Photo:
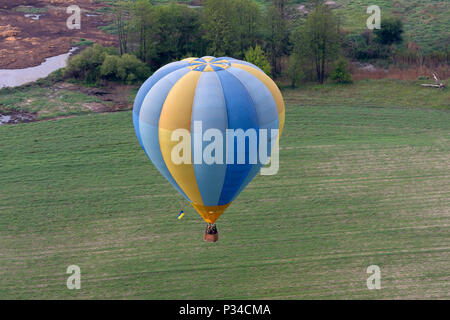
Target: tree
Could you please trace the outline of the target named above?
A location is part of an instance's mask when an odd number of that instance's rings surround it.
[[[154,55],[152,60],[158,65],[163,65],[174,60],[178,60],[188,53],[201,54],[203,45],[202,44],[200,17],[199,11],[195,9],[191,9],[184,5],[172,4],[167,5],[155,6],[155,14],[159,22],[156,34],[156,43]]]
[[[177,18],[178,23],[177,27],[180,37],[178,43],[178,52],[176,58],[177,60],[189,54],[196,56],[200,56],[204,55],[205,47],[204,42],[202,38],[201,21],[201,17],[200,10],[188,8],[186,5],[178,5],[178,8],[180,8]]]
[[[271,69],[270,65],[265,56],[263,51],[259,45],[257,45],[254,47],[255,48],[251,47],[245,52],[245,60],[255,65],[265,72],[266,74],[270,76],[271,74]]]
[[[272,68],[272,74],[275,76],[280,73],[280,66],[277,59],[285,53],[289,38],[288,32],[287,23],[283,16],[283,12],[284,6],[280,6],[278,2],[275,0],[270,6],[267,11],[266,20],[265,18],[266,26],[266,36],[267,50]]]
[[[377,41],[384,45],[391,45],[395,43],[401,43],[403,40],[402,36],[403,30],[403,24],[401,20],[397,18],[389,17],[385,17],[381,22],[381,29],[375,29],[374,31]]]
[[[286,21],[290,19],[290,16],[295,15],[296,10],[294,7],[296,6],[292,6],[293,2],[297,3],[300,1],[288,0],[272,0],[272,5],[277,8],[280,13],[282,18]]]
[[[236,55],[240,58],[243,57],[246,49],[250,47],[254,47],[257,43],[260,38],[261,34],[260,28],[261,24],[261,12],[260,8],[257,3],[253,0],[234,0],[233,4],[234,6],[234,14],[236,15],[234,23],[235,35],[238,40],[239,53]]]
[[[155,41],[155,36],[157,33],[157,27],[159,22],[155,14],[152,6],[149,1],[143,0],[137,0],[132,7],[131,13],[132,13],[131,26],[137,37],[138,48],[137,53],[139,59],[146,62],[150,62],[152,55],[154,47]]]
[[[204,32],[204,37],[208,44],[208,53],[217,56],[225,56],[223,55],[234,56],[237,52],[236,48],[237,46],[237,38],[235,33],[236,19],[233,0],[207,0],[203,9],[202,16],[202,28]]]
[[[137,57],[151,66],[154,71],[163,65],[175,60],[178,60],[187,55],[203,55],[205,52],[205,46],[202,38],[201,21],[200,17],[201,10],[189,8],[187,5],[171,3],[166,5],[153,5],[147,0],[138,0],[132,4],[130,12],[131,20],[129,24],[130,33],[128,48],[133,50]]]
[[[304,24],[297,29],[293,36],[294,48],[294,52],[302,61],[306,65],[311,65],[319,83],[323,83],[326,77],[326,70],[329,64],[335,61],[339,53],[340,47],[340,34],[338,28],[338,22],[330,8],[326,5],[319,3],[307,18]]]
[[[304,76],[301,65],[301,60],[296,54],[292,54],[289,58],[288,63],[288,67],[287,74],[289,78],[291,81],[291,85],[294,89],[300,81]]]
[[[119,42],[119,51],[120,55],[127,53],[128,49],[127,43],[128,43],[129,24],[127,20],[129,14],[130,6],[128,2],[121,1],[116,4],[113,9],[114,15],[114,21],[117,31]]]
[[[230,56],[243,58],[247,48],[255,46],[261,38],[261,10],[257,3],[253,0],[207,0],[203,9],[202,18],[202,27],[204,34],[204,38],[208,43],[208,54],[219,56]]]

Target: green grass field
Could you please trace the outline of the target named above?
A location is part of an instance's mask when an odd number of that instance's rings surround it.
[[[238,198],[218,221],[220,240],[214,244],[203,242],[204,222],[147,160],[134,135],[130,112],[91,114],[52,121],[0,126],[0,299],[112,299],[235,299],[301,299],[450,298],[450,114],[448,110],[416,108],[427,101],[415,100],[402,108],[383,102],[378,108],[368,103],[359,105],[346,96],[330,95],[327,103],[320,102],[321,95],[314,96],[311,88],[298,91],[290,90],[284,92],[287,103],[287,121],[281,144],[279,173],[274,176],[258,176]],[[381,267],[381,290],[368,290],[366,269],[371,263]],[[81,290],[68,290],[66,268],[74,264],[81,268]],[[181,221],[176,218],[181,209],[187,213]]]

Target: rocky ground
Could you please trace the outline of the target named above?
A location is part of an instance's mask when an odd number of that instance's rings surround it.
[[[92,0],[24,0],[19,2],[15,0],[1,0],[0,5],[0,68],[7,69],[13,69],[30,67],[38,65],[47,58],[68,52],[71,47],[81,39],[85,39],[105,45],[117,45],[116,37],[99,30],[98,26],[110,24],[111,16],[95,10],[105,7],[103,3],[96,3]],[[70,15],[66,12],[67,6],[77,4],[81,9],[81,29],[68,29],[66,22]]]

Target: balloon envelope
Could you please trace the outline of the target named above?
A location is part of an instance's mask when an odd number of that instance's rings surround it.
[[[168,64],[159,69],[141,86],[135,99],[133,111],[133,121],[137,137],[146,154],[160,172],[196,209],[206,222],[213,223],[248,184],[264,165],[264,161],[260,155],[260,150],[263,146],[269,155],[283,128],[285,115],[283,98],[277,86],[262,70],[250,63],[227,57],[205,57],[201,58],[190,58]],[[256,136],[256,144],[252,146],[249,137],[242,150],[239,146],[239,139],[236,135],[229,142],[226,138],[227,132],[240,129],[248,133],[250,128],[263,133]],[[176,132],[184,132],[191,133],[188,145],[181,153],[191,161],[180,163],[173,159],[173,150],[181,143],[176,138]],[[215,159],[222,157],[223,161],[208,162],[203,160],[204,156],[208,151]],[[208,129],[213,129],[214,137],[205,135]],[[217,143],[215,149],[211,152],[211,142]],[[245,161],[238,161],[243,152]],[[280,130],[273,136],[274,129]],[[223,138],[220,145],[219,133]],[[255,162],[254,155],[255,148],[257,153]]]

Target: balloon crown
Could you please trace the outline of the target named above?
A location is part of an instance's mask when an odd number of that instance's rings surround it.
[[[217,58],[209,56],[204,56],[206,57],[198,58],[189,58],[184,60],[189,61],[190,65],[187,67],[191,69],[191,70],[203,72],[214,72],[223,70],[229,68],[231,64],[228,59],[222,58]]]

